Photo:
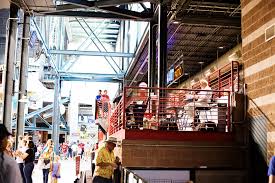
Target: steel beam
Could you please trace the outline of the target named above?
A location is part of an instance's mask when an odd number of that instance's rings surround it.
[[[103,82],[122,82],[124,75],[125,74],[107,74],[89,73],[82,73],[66,72],[62,72],[60,73],[61,77],[61,80],[66,81],[78,81]]]
[[[166,87],[167,75],[167,6],[163,3],[162,2],[159,6],[158,28],[158,71],[158,87],[162,88]]]
[[[17,14],[18,12],[18,8],[15,4],[11,3],[10,10],[10,18],[8,23],[9,27],[9,29],[6,52],[5,59],[6,70],[4,76],[4,97],[3,102],[4,100],[3,113],[3,120],[2,120],[4,124],[10,132],[12,129],[12,115],[11,117],[12,110],[12,106],[13,86],[13,80],[15,67],[16,57],[17,44],[18,26],[18,18]]]
[[[143,16],[146,18],[136,18],[124,15],[122,15],[111,13],[98,12],[80,11],[76,11],[66,10],[68,11],[54,12],[50,12],[46,14],[45,14],[42,12],[38,12],[34,13],[37,14],[39,16],[53,16],[70,17],[80,17],[102,19],[106,19],[123,20],[128,20],[143,21],[147,21],[151,18],[148,16],[149,17]]]
[[[156,67],[156,34],[155,27],[156,25],[154,21],[152,20],[151,19],[149,26],[149,36],[148,57],[148,86],[151,87],[155,87],[156,81],[156,72],[155,72],[157,68]]]
[[[52,128],[52,125],[45,119],[40,115],[37,115],[43,122],[45,124],[49,127]]]
[[[72,55],[89,56],[96,56],[113,57],[132,57],[134,56],[133,53],[129,53],[115,52],[108,52],[92,51],[85,51],[69,50],[50,50],[51,55],[52,54],[68,55]]]
[[[48,132],[52,131],[52,128],[40,127],[33,127],[29,126],[31,127],[26,127],[25,130],[28,131],[48,131]],[[60,129],[60,132],[64,132],[62,133],[67,132],[70,130],[68,129],[64,128],[66,129]]]
[[[79,7],[87,8],[88,7],[92,8],[101,7],[116,6],[118,5],[131,4],[144,2],[148,2],[148,0],[107,0],[96,1],[78,0],[63,0],[66,2],[70,4],[73,4]],[[149,0],[151,2],[158,2],[155,0]]]
[[[75,60],[71,62],[66,62],[62,67],[63,72],[64,70],[69,71],[73,66],[79,58],[79,55],[78,57],[74,59]],[[80,50],[82,46],[83,46],[86,41],[91,40],[91,38],[92,34],[90,34],[82,43],[80,46],[78,46],[77,50]],[[103,28],[101,26],[101,31],[97,33],[97,36],[101,34],[104,30],[110,23],[109,21]],[[97,26],[94,30],[97,30],[103,23],[104,25],[105,20],[101,23],[101,24]],[[84,50],[89,47],[92,43],[91,41],[87,46],[86,45]],[[67,64],[69,63],[69,65]]]
[[[79,77],[75,77],[71,76],[73,77],[61,77],[61,80],[64,81],[76,81],[91,82],[104,82],[111,83],[109,82],[114,83],[122,83],[123,81],[122,77],[121,79],[113,78],[89,78]]]
[[[53,108],[52,133],[52,137],[54,144],[54,150],[56,154],[59,154],[59,134],[60,126],[59,128],[60,120],[60,92],[61,88],[60,77],[58,74],[55,78],[54,85],[54,101]],[[63,26],[65,26],[63,23],[63,18],[60,17],[59,20],[59,27],[57,39],[58,47],[58,49],[62,49],[64,47],[62,43],[63,43],[62,39],[65,32],[64,31]],[[61,64],[61,59],[62,59],[61,55],[57,55],[56,63],[57,69],[59,69]]]
[[[145,3],[139,3],[144,10],[146,12],[150,12],[148,8],[143,4]]]
[[[175,2],[177,8],[175,9],[177,10],[173,12],[173,13],[169,19],[169,24],[172,23],[173,19],[176,17],[177,13],[181,10],[185,10],[189,5],[192,1],[193,0],[181,0],[183,1],[178,0],[176,4]]]
[[[191,25],[204,25],[213,26],[230,27],[241,28],[241,18],[237,17],[226,17],[208,16],[199,16],[195,15],[189,16],[185,15],[184,17],[180,19],[176,19],[176,21],[178,21],[184,24]]]
[[[16,145],[18,145],[18,137],[19,135],[23,136],[24,134],[25,118],[24,120],[25,103],[19,101],[21,99],[27,95],[27,88],[28,68],[28,61],[29,57],[28,52],[28,44],[29,40],[28,39],[30,35],[30,17],[25,14],[24,16],[23,33],[22,43],[21,52],[21,58],[20,69],[19,88],[19,98],[17,105],[17,121],[16,140]]]
[[[107,52],[107,49],[105,47],[94,33],[93,31],[87,22],[83,19],[83,20],[85,24],[94,36],[96,39],[100,44],[104,51]],[[110,58],[113,62],[118,68],[120,72],[123,72],[119,66],[116,62],[111,56]],[[98,47],[97,44],[96,46]],[[101,51],[100,48],[99,50]]]
[[[148,20],[152,18],[153,17],[153,13],[145,12],[147,13],[141,13],[133,11],[130,10],[117,7],[104,7],[100,8],[101,10],[108,11],[108,12],[113,13],[117,15],[120,15],[135,19],[141,19],[145,20],[148,19]]]
[[[48,110],[49,110],[53,108],[53,104],[50,104],[42,108],[27,114],[26,113],[25,120],[31,119],[33,116],[38,115],[42,113],[47,111]],[[68,102],[69,100],[69,98],[64,98],[66,99],[62,99],[61,102],[63,104]]]
[[[37,24],[33,18],[31,19],[34,25],[36,31],[37,31],[39,39],[43,43],[42,46],[44,49],[44,51],[47,56],[48,58],[49,56],[49,61],[52,68],[53,66],[53,69],[55,73],[55,75],[58,75],[57,69],[58,70],[50,54],[49,55],[49,50],[47,45],[41,33]]]
[[[111,67],[115,72],[115,73],[119,73],[117,71],[110,62],[107,57],[104,57],[105,59]],[[89,34],[82,24],[81,23],[77,18],[75,18],[79,24],[83,29],[88,36],[89,36]],[[88,27],[92,34],[95,36],[94,32],[92,30],[85,20],[83,18],[83,20]],[[91,40],[99,51],[101,52],[101,50],[98,45],[97,45],[93,39],[91,39]],[[113,60],[116,65],[118,68],[119,69],[120,69],[119,67],[114,60]],[[107,52],[106,48],[105,51]],[[101,43],[100,40],[99,42]]]

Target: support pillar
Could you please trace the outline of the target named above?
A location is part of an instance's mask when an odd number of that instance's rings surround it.
[[[166,88],[167,74],[167,10],[166,3],[165,5],[162,1],[159,6],[158,26],[158,69],[158,87],[164,88],[165,86]]]
[[[125,20],[121,21],[121,34],[120,38],[122,39],[120,39],[121,45],[121,50],[120,50],[123,54],[125,51]],[[125,71],[127,68],[127,66],[125,69],[125,58],[123,57],[121,57],[121,69],[124,73]]]
[[[167,75],[167,9],[166,5],[162,1],[159,6],[158,25],[158,87],[160,88],[164,88],[166,87]],[[165,98],[165,90],[160,89],[159,92],[158,102],[159,106],[159,112],[158,117],[159,119],[163,118],[164,115],[165,117],[165,102],[163,102],[163,98]]]
[[[157,25],[152,19],[149,24],[149,38],[148,55],[149,55],[148,62],[149,60],[148,69],[148,86],[151,87],[155,87],[156,83],[156,49],[156,35],[155,26]]]
[[[11,125],[12,119],[12,106],[13,86],[13,82],[15,66],[16,56],[18,25],[18,15],[17,17],[18,12],[18,8],[15,4],[11,4],[10,9],[10,18],[8,24],[9,25],[8,32],[8,37],[6,45],[6,49],[5,64],[6,67],[4,77],[4,93],[3,104],[4,102],[3,111],[3,122],[6,127],[10,132],[12,129],[12,123]]]
[[[55,86],[54,91],[54,101],[53,112],[52,129],[53,127],[52,135],[52,139],[54,143],[54,150],[56,154],[59,154],[59,133],[60,129],[59,125],[60,121],[60,111],[59,107],[60,101],[59,102],[60,92],[60,76],[56,76],[55,79],[55,83],[54,81]]]
[[[53,130],[52,133],[52,137],[54,144],[54,150],[56,154],[59,154],[59,145],[60,123],[60,99],[61,85],[60,76],[58,75],[55,76],[54,89],[54,97],[53,116],[52,126]],[[63,42],[62,38],[63,40],[64,31],[63,33],[64,27],[63,22],[63,18],[60,17],[59,22],[58,37],[57,35],[58,40],[57,43],[59,44],[58,47],[60,49],[64,49],[62,48],[63,46],[62,44]],[[60,69],[61,63],[62,55],[57,55],[56,63],[57,69],[58,70]]]
[[[22,46],[21,51],[20,68],[19,87],[19,98],[17,106],[18,106],[17,111],[17,118],[16,137],[16,142],[18,142],[18,136],[20,135],[24,135],[24,131],[25,121],[24,116],[25,108],[25,104],[24,102],[20,102],[20,99],[25,98],[23,97],[27,96],[27,87],[28,67],[28,45],[30,34],[30,17],[24,14],[23,31]]]

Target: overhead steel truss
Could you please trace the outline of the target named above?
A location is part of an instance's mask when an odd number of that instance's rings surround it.
[[[50,50],[50,53],[53,54],[69,55],[73,55],[90,56],[96,56],[113,57],[130,57],[130,58],[134,56],[134,54],[132,53],[115,52],[111,52],[95,51],[86,51],[70,50]]]
[[[139,21],[148,21],[152,18],[154,13],[153,13],[152,9],[147,8],[142,2],[146,2],[143,0],[144,1],[138,0],[109,0],[97,1],[75,0],[63,0],[69,4],[67,4],[57,5],[56,10],[48,11],[40,11],[34,12],[41,15],[64,16],[83,17],[100,18],[107,19],[105,18],[112,19],[134,20]],[[124,6],[117,6],[120,5],[130,4],[133,3],[140,3],[144,10],[143,12],[138,12],[130,10],[124,8]],[[80,10],[78,9],[84,8],[90,10],[94,10],[92,11],[88,11]],[[78,10],[78,11],[74,11],[74,10]],[[154,2],[156,1],[151,1]]]
[[[53,114],[51,111],[48,116],[47,114],[44,118],[44,115],[41,114],[44,113],[48,111],[53,110],[53,104],[50,104],[42,108],[32,112],[25,115],[25,130],[31,131],[31,130],[50,131],[52,130],[52,126],[46,119],[53,116]],[[61,114],[60,117],[60,121],[64,124],[64,128],[59,129],[62,131],[68,131],[69,129],[65,120]],[[38,118],[48,127],[37,127],[36,119]],[[64,104],[69,102],[69,98],[63,98],[65,99],[61,99],[60,103]],[[16,120],[15,118],[13,121],[13,126],[15,129]]]
[[[60,72],[60,76],[62,81],[78,81],[95,82],[122,82],[124,77],[124,75],[123,73],[119,74],[108,74],[90,73],[84,73],[66,72]]]

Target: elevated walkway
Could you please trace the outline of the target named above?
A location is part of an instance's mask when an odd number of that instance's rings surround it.
[[[177,89],[159,88],[147,88],[125,87],[122,99],[113,111],[110,117],[108,132],[110,136],[116,137],[121,143],[117,151],[121,159],[122,166],[132,170],[141,170],[149,172],[153,170],[185,170],[189,172],[190,176],[190,180],[201,183],[208,182],[214,183],[227,182],[241,183],[246,182],[247,175],[248,153],[248,147],[243,137],[245,133],[240,129],[236,130],[232,122],[234,114],[239,110],[230,104],[236,100],[230,91],[207,90]],[[202,94],[208,93],[210,97],[207,100],[207,106],[199,107],[206,103],[199,100]],[[190,94],[193,95],[193,99],[188,98]],[[188,115],[191,111],[193,116]]]

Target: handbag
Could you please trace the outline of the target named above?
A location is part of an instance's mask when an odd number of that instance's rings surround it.
[[[46,165],[50,163],[50,159],[44,159],[44,164]]]

